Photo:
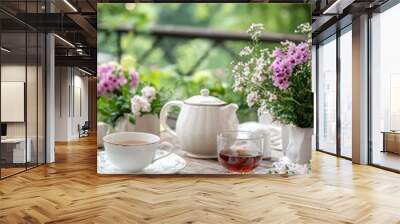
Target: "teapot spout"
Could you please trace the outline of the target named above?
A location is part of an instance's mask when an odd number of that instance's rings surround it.
[[[222,108],[224,117],[228,118],[234,115],[235,115],[236,118],[236,112],[238,108],[238,105],[234,104],[229,104],[223,107]]]

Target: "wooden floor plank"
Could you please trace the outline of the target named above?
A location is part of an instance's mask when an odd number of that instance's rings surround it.
[[[0,223],[386,223],[400,223],[400,175],[368,166],[355,165],[348,161],[317,152],[313,154],[312,173],[307,176],[286,178],[273,176],[257,177],[238,176],[234,177],[193,176],[185,177],[176,176],[138,177],[126,175],[108,175],[104,176],[96,174],[96,142],[94,136],[66,144],[57,144],[56,153],[56,163],[43,166],[0,181]]]

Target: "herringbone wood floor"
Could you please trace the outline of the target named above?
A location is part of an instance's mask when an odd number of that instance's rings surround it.
[[[96,174],[96,150],[94,138],[86,138],[81,141],[68,144],[58,144],[55,164],[40,167],[22,174],[0,181],[0,223],[172,223],[216,223],[220,224],[231,223],[374,223],[400,223],[400,175],[366,166],[353,165],[348,161],[320,153],[314,154],[312,175],[305,177],[294,177],[288,178],[267,176],[263,177],[227,177],[193,176],[187,177],[173,176],[163,177],[101,176]]]

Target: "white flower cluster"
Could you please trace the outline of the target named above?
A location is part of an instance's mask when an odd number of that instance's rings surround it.
[[[254,57],[249,59],[246,63],[241,61],[235,64],[234,64],[232,72],[233,72],[234,78],[233,90],[237,92],[247,89],[246,84],[256,85],[260,85],[267,78],[268,62],[265,58],[263,53],[261,57],[257,58]],[[254,105],[258,99],[251,96],[248,98],[249,106]]]
[[[250,72],[249,68],[243,62],[239,62],[233,66],[233,70],[232,70],[234,77],[234,82],[233,87],[234,91],[238,92],[243,90],[244,85],[246,82],[246,80]]]
[[[147,86],[143,88],[141,92],[142,95],[135,95],[131,100],[131,109],[132,113],[136,116],[140,116],[142,112],[150,112],[151,110],[151,105],[152,101],[156,98],[156,92],[155,88],[150,86]]]
[[[310,23],[303,23],[305,24],[301,24],[296,28],[295,32],[297,33],[301,33],[307,35],[308,40],[307,41],[311,46],[312,42],[312,25],[311,27]]]
[[[269,96],[269,101],[273,101],[277,99],[277,96],[275,94],[271,93]]]
[[[308,23],[303,23],[305,24],[301,24],[296,28],[295,32],[298,33],[308,34],[311,33],[312,29],[311,25]]]
[[[294,175],[303,175],[308,173],[309,171],[309,164],[302,165],[293,163],[287,156],[283,157],[278,161],[273,163],[273,167],[267,171],[269,172],[268,173],[272,174],[285,175],[289,175],[287,176]]]
[[[141,91],[142,95],[150,102],[151,102],[155,99],[156,95],[156,91],[154,87],[148,86],[144,87]]]
[[[248,34],[250,34],[251,38],[256,41],[258,40],[260,35],[261,35],[264,30],[264,28],[263,24],[257,23],[259,24],[252,24],[248,30],[247,31]]]
[[[246,98],[248,106],[251,107],[257,102],[258,102],[260,98],[257,92],[255,91],[250,91],[247,96],[247,100]]]
[[[264,69],[266,65],[266,61],[263,56],[255,60],[254,67],[254,73],[252,74],[251,81],[256,85],[264,81],[266,78],[265,74]]]
[[[287,47],[294,44],[294,42],[287,40],[285,41],[281,41],[280,44],[286,47]]]
[[[247,56],[251,54],[253,50],[253,49],[248,46],[247,46],[241,50],[239,54],[241,56]]]

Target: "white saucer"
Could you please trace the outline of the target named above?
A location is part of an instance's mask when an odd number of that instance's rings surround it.
[[[216,159],[217,157],[217,155],[213,156],[205,156],[193,154],[188,152],[184,151],[185,156],[192,157],[190,158],[205,159]]]
[[[172,174],[176,173],[182,169],[186,166],[186,161],[181,157],[174,153],[172,153],[168,156],[164,158],[160,159],[138,172],[131,172],[122,170],[115,166],[107,159],[107,154],[103,151],[98,151],[97,156],[97,173],[102,174]],[[167,151],[163,150],[157,150],[156,155],[157,157],[168,153]]]

